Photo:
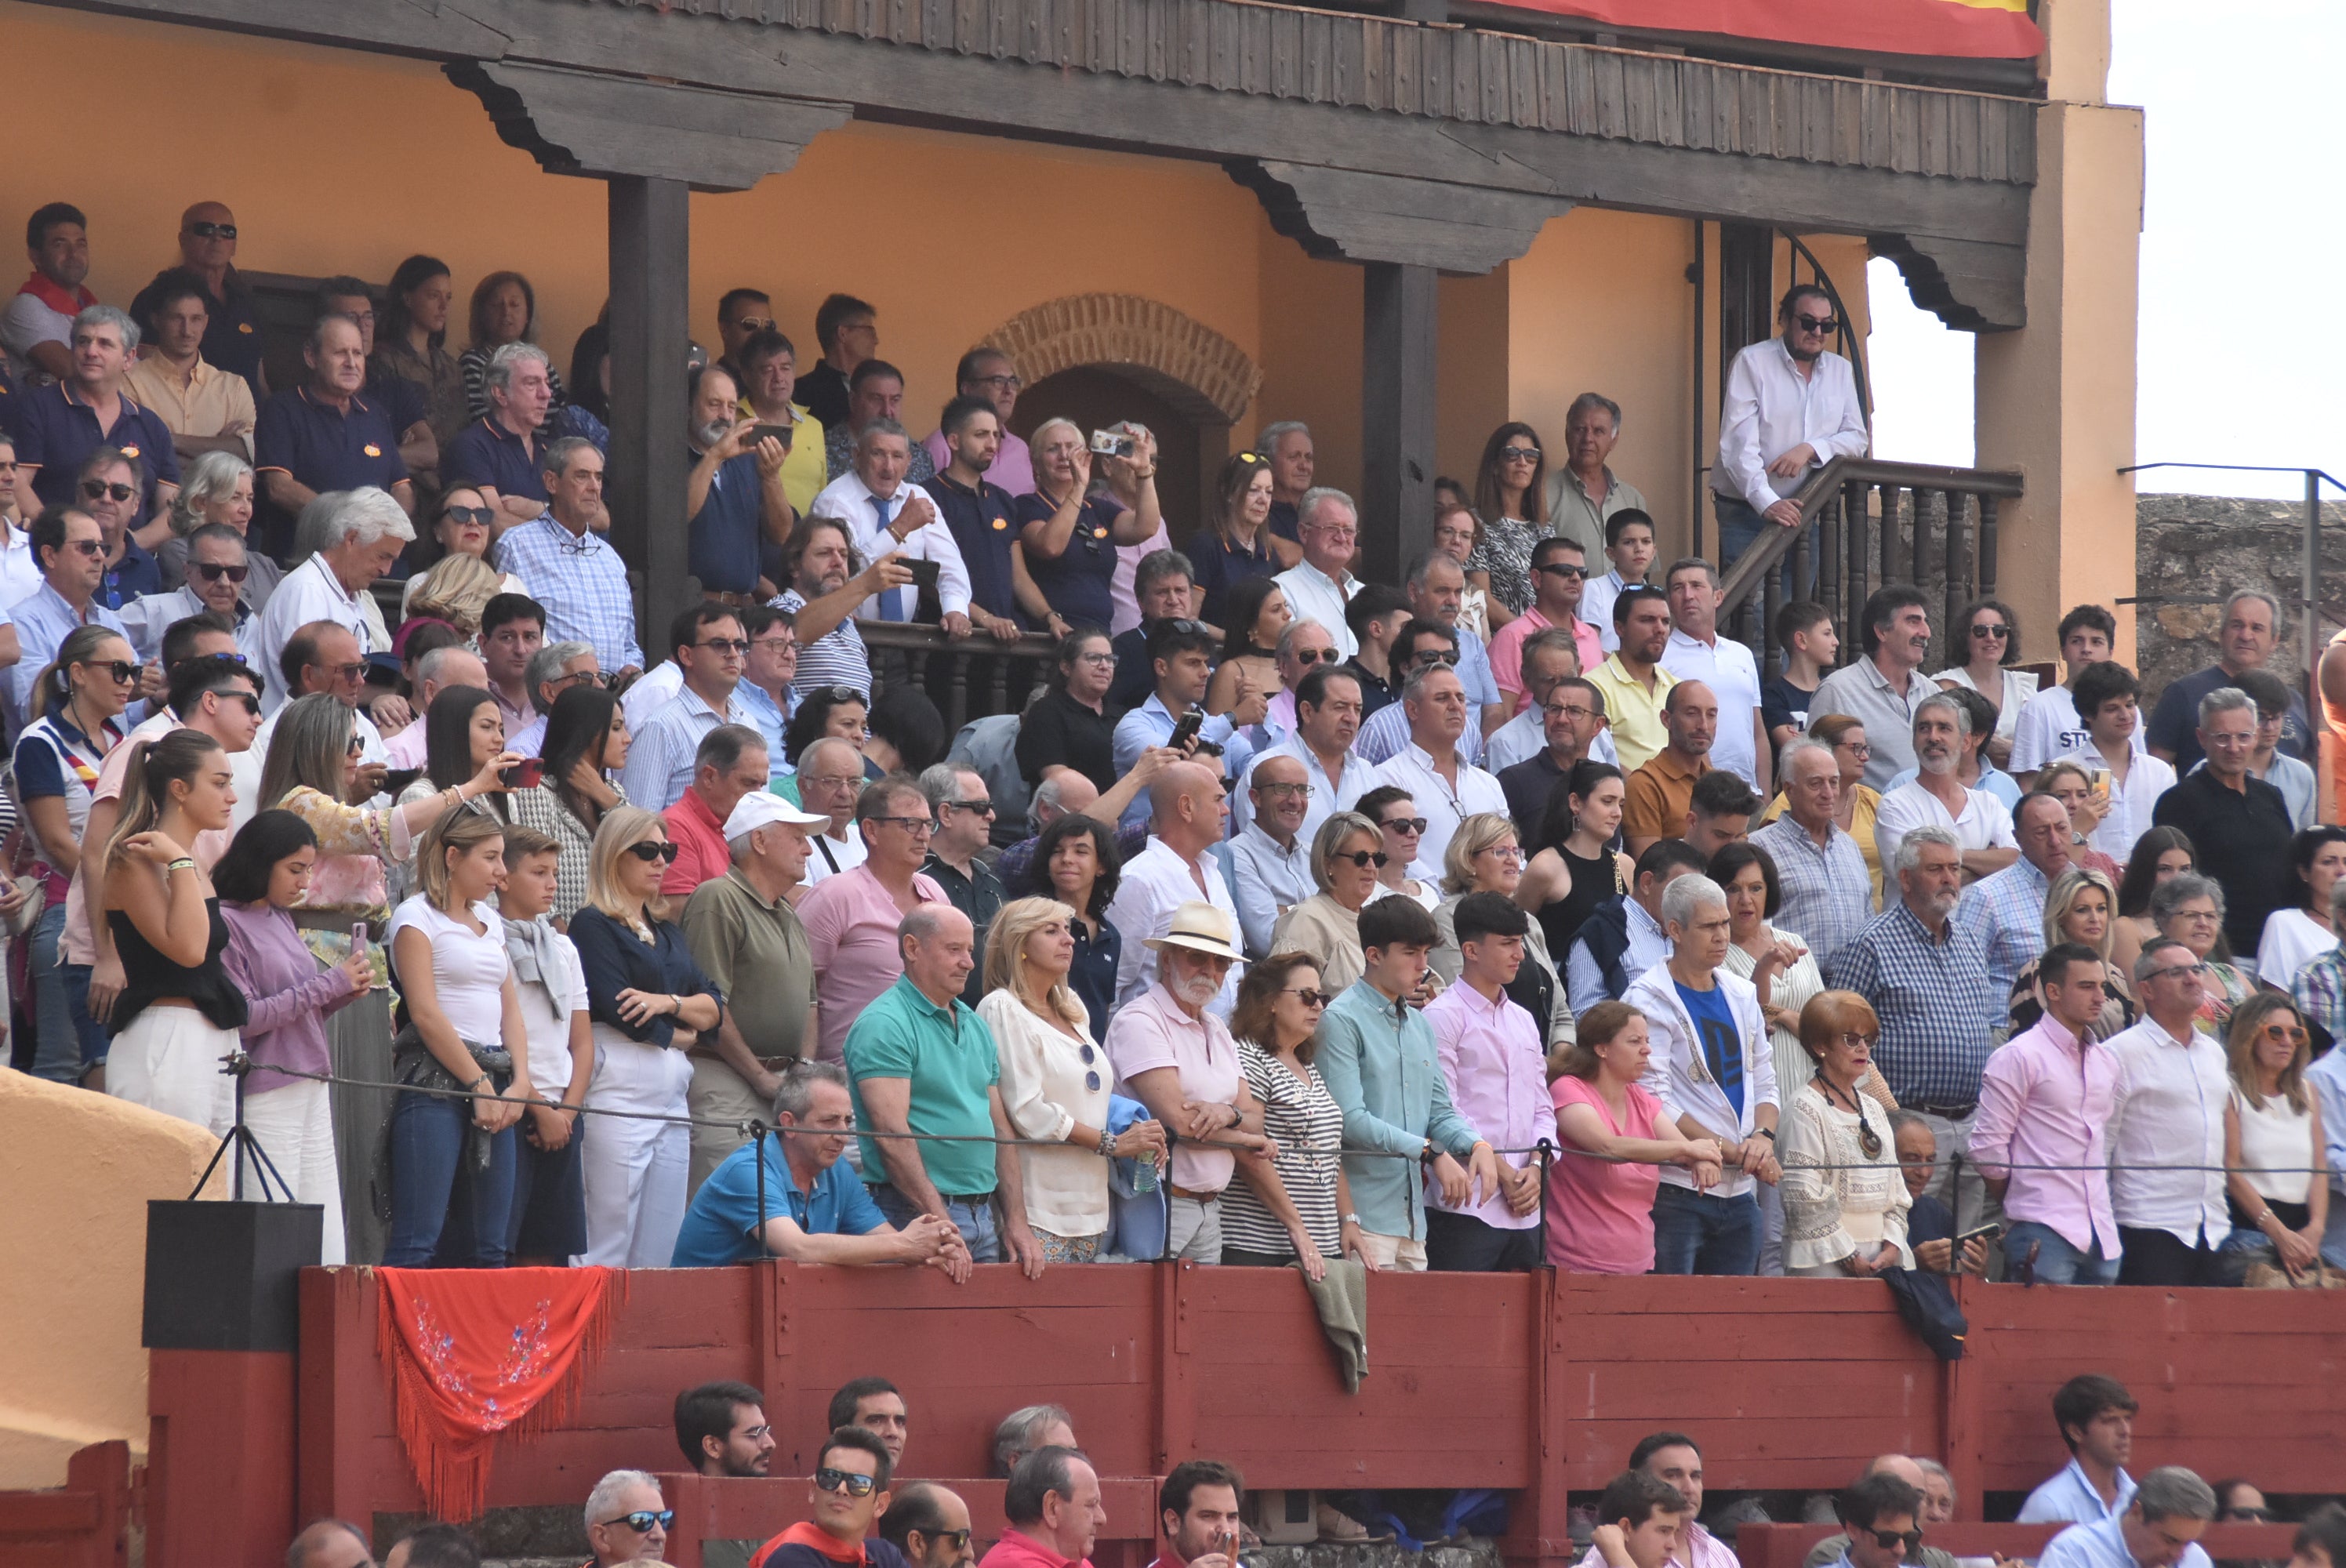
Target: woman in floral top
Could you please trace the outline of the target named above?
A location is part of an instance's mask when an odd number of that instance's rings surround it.
[[[1536,431],[1518,421],[1500,425],[1486,443],[1475,482],[1474,508],[1480,520],[1479,536],[1468,564],[1468,580],[1489,595],[1488,617],[1494,633],[1525,612],[1531,603],[1531,552],[1545,530],[1544,452]]]

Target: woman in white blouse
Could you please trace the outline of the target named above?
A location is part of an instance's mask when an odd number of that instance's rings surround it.
[[[2338,947],[2339,936],[2331,909],[2331,891],[2346,871],[2346,828],[2320,826],[2297,833],[2290,848],[2302,898],[2299,907],[2277,910],[2267,920],[2258,951],[2256,976],[2264,985],[2287,995],[2299,971],[2309,962]]]
[[[1784,1269],[1790,1276],[1872,1278],[1890,1268],[1914,1267],[1905,1231],[1911,1199],[1902,1175],[1888,1115],[1859,1085],[1872,1069],[1872,1053],[1880,1033],[1879,1018],[1865,999],[1851,991],[1826,991],[1812,998],[1801,1011],[1799,1035],[1813,1074],[1787,1096],[1781,1140]]]
[[[2239,1284],[2258,1267],[2282,1269],[2293,1280],[2317,1266],[2328,1217],[2329,1191],[2323,1128],[2318,1099],[2304,1081],[2310,1039],[2302,1019],[2290,998],[2264,992],[2239,1006],[2227,1032],[2232,1084],[2225,1113],[2227,1189],[2234,1227],[2221,1249],[2225,1278]]]
[[[1004,905],[988,929],[984,993],[975,1012],[992,1032],[999,1055],[1001,1099],[1019,1137],[1061,1146],[1018,1148],[1026,1217],[1049,1264],[1096,1261],[1110,1227],[1109,1158],[1162,1158],[1165,1129],[1154,1120],[1137,1121],[1121,1135],[1108,1133],[1111,1073],[1103,1051],[1094,1044],[1087,1011],[1066,983],[1075,956],[1074,910],[1054,900],[1030,897]]]
[[[1988,757],[2000,767],[2008,762],[2021,710],[2038,689],[2038,675],[2014,667],[2020,658],[2019,634],[2016,618],[2009,606],[1994,599],[1980,599],[1964,606],[1950,627],[1949,652],[1959,661],[1931,677],[1943,688],[1966,687],[1987,698],[1999,710],[1996,728],[1987,745]]]

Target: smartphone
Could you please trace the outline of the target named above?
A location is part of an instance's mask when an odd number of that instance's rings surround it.
[[[1974,1239],[1993,1240],[2001,1235],[2003,1227],[1998,1224],[1989,1224],[1962,1233],[1955,1237],[1955,1245],[1959,1248]]]
[[[525,789],[536,787],[543,779],[544,766],[542,759],[530,758],[501,771],[500,779],[508,789]]]
[[[1117,432],[1107,431],[1094,431],[1090,439],[1090,451],[1096,454],[1125,458],[1130,458],[1137,447],[1136,438]]]
[[[915,559],[899,562],[912,573],[913,585],[916,589],[934,591],[939,585],[941,567],[937,561]]]
[[[1202,713],[1194,710],[1181,718],[1166,744],[1173,749],[1181,750],[1197,736],[1202,726]]]
[[[382,790],[395,798],[423,775],[423,769],[388,769],[383,776]]]
[[[362,921],[354,923],[352,929],[352,939],[354,950],[363,948],[367,943],[370,927],[367,921]]]
[[[765,439],[770,438],[778,441],[786,453],[791,449],[793,426],[760,423],[752,427],[743,438],[742,446],[745,451],[753,449]]]

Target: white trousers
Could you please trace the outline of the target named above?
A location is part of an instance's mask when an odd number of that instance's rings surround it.
[[[321,1205],[324,1210],[321,1263],[331,1267],[347,1262],[341,1183],[328,1084],[306,1080],[246,1096],[245,1125],[260,1144],[277,1176],[291,1185],[296,1202]],[[258,1163],[249,1154],[243,1156],[245,1195],[258,1200],[263,1189]]]
[[[588,1265],[637,1268],[669,1266],[688,1205],[689,1128],[678,1124],[591,1115],[583,1118],[582,1176],[585,1190],[587,1249],[576,1261]],[[693,1064],[682,1052],[637,1043],[600,1026],[595,1032],[598,1060],[584,1102],[589,1109],[612,1109],[686,1116]]]
[[[221,1058],[239,1045],[238,1031],[215,1027],[193,1008],[158,1005],[147,1007],[112,1043],[107,1060],[107,1086],[108,1094],[206,1128],[216,1135],[226,1134],[233,1116],[233,1081],[221,1071]]]

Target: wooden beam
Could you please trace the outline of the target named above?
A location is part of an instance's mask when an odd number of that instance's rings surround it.
[[[1894,260],[1916,305],[1938,315],[1950,328],[1977,332],[2015,330],[2026,324],[2025,251],[2012,246],[1941,236],[1875,233],[1868,237],[1872,254]]]
[[[688,399],[688,191],[682,180],[617,175],[608,181],[612,437],[608,456],[612,544],[626,560],[643,564],[645,626],[638,639],[648,650],[663,642],[658,630],[699,593],[688,575],[684,498],[688,470],[686,434]]]
[[[1365,267],[1363,327],[1362,546],[1364,570],[1371,581],[1400,582],[1404,563],[1431,545],[1433,532],[1432,488],[1437,467],[1435,459],[1438,323],[1438,276],[1432,267],[1372,261]]]
[[[1275,160],[1241,159],[1226,166],[1236,179],[1260,198],[1275,229],[1320,259],[1414,264],[1469,275],[1480,275],[1526,252],[1545,222],[1571,209],[1571,200]]]

